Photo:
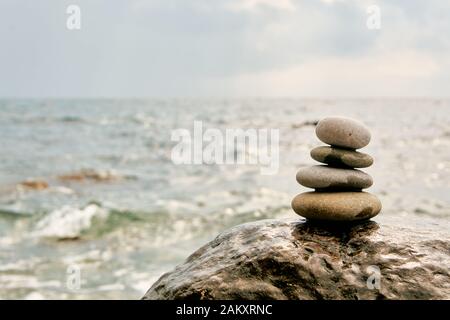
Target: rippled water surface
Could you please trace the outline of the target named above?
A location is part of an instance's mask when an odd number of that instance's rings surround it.
[[[315,163],[309,156],[310,149],[321,144],[315,136],[313,122],[329,115],[343,115],[363,120],[372,131],[372,141],[363,151],[371,154],[375,160],[374,166],[364,170],[373,176],[375,183],[369,190],[379,196],[383,204],[383,211],[375,220],[395,215],[407,221],[409,217],[438,224],[450,218],[450,100],[429,99],[355,100],[202,100],[78,100],[0,101],[0,138],[2,150],[0,158],[0,298],[116,298],[135,299],[140,297],[158,277],[182,261],[197,248],[226,228],[243,222],[266,218],[293,217],[289,202],[295,194],[307,190],[295,182],[297,168]],[[194,120],[203,121],[204,128],[280,129],[280,168],[276,175],[260,175],[260,167],[252,165],[174,165],[170,158],[172,148],[176,143],[171,141],[171,130],[179,128],[192,129]],[[81,270],[81,288],[75,291],[71,284],[71,270]]]

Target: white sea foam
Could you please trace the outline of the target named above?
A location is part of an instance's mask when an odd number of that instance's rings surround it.
[[[108,210],[105,209],[95,204],[91,204],[82,209],[65,206],[50,213],[40,220],[36,225],[33,235],[38,237],[53,238],[75,238],[80,236],[82,232],[90,228],[92,225],[94,219],[105,220],[108,216]]]

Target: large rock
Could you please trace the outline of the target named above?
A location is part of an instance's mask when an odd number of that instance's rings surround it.
[[[266,220],[240,225],[224,232],[194,253],[173,271],[165,274],[148,290],[143,299],[442,299],[450,299],[450,242],[447,231],[431,230],[421,222],[413,229],[368,221],[362,224],[328,226],[298,220]]]

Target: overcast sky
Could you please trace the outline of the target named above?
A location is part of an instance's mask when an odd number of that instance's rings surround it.
[[[301,97],[424,96],[435,97],[450,96],[450,1],[444,0],[372,0],[137,0],[0,0],[0,97]],[[66,26],[68,4],[77,4],[81,9],[81,30],[69,31]],[[381,30],[369,30],[366,25],[368,15],[367,6],[377,4],[381,10]]]

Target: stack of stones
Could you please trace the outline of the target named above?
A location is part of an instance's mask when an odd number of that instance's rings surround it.
[[[292,208],[298,214],[308,219],[330,221],[353,221],[369,219],[377,215],[381,209],[381,203],[376,196],[361,190],[370,187],[373,183],[372,177],[366,173],[354,168],[364,168],[372,165],[373,161],[372,156],[355,150],[367,146],[372,135],[362,123],[352,119],[341,117],[330,117],[322,120],[317,124],[316,134],[319,139],[330,146],[322,146],[314,148],[311,152],[312,159],[327,165],[318,165],[300,169],[296,176],[298,183],[306,187],[313,188],[315,192],[308,192],[297,195],[292,202]]]

